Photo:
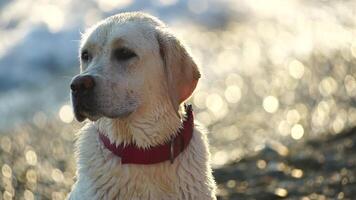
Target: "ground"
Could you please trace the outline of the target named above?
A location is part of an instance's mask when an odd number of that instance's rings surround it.
[[[240,160],[231,163],[214,170],[214,175],[218,184],[218,199],[261,199],[265,200],[272,199],[299,199],[303,200],[314,199],[353,199],[356,195],[356,127],[338,134],[297,143],[287,147],[278,143],[269,145],[252,155],[248,155]],[[0,133],[0,155],[1,176],[0,189],[2,193],[2,199],[24,199],[28,200],[35,199],[64,199],[74,181],[75,169],[73,150],[73,125],[78,130],[80,125],[76,124],[58,127],[57,122],[20,125],[12,131]]]
[[[261,199],[265,200],[274,199],[295,199],[301,200],[318,199],[322,200],[327,199],[355,199],[356,195],[356,128],[338,134],[321,139],[319,138],[302,143],[298,143],[287,149],[283,149],[283,147],[274,146],[265,148],[254,155],[215,170],[214,174],[219,185],[219,199]]]

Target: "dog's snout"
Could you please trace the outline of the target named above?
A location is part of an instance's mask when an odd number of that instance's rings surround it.
[[[73,93],[78,93],[91,90],[93,89],[95,85],[95,81],[93,77],[89,75],[86,75],[82,76],[78,76],[72,80],[70,87]]]

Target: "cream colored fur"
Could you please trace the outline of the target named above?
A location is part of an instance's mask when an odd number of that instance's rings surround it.
[[[210,165],[210,155],[205,131],[195,125],[192,139],[188,147],[175,159],[173,165],[168,161],[156,164],[146,165],[120,164],[120,158],[114,155],[103,146],[98,136],[98,132],[106,134],[113,143],[133,143],[142,148],[146,148],[167,142],[174,135],[181,126],[184,113],[181,111],[180,104],[191,95],[200,76],[198,69],[193,60],[182,45],[166,28],[157,18],[141,13],[124,13],[109,18],[94,26],[83,36],[81,49],[88,49],[94,53],[92,63],[81,63],[81,74],[96,76],[97,97],[97,112],[96,116],[86,115],[92,121],[87,123],[78,134],[76,144],[77,174],[77,181],[68,197],[71,200],[109,199],[132,200],[204,200],[215,199],[215,184]],[[112,63],[109,57],[112,48],[118,45],[124,45],[137,52],[138,58],[124,63]]]

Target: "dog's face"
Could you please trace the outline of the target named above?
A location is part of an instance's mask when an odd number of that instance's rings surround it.
[[[119,118],[127,117],[132,113],[140,109],[149,107],[155,101],[160,98],[165,98],[168,96],[174,110],[183,101],[190,96],[196,86],[199,76],[199,72],[194,62],[174,36],[162,30],[163,26],[161,22],[150,16],[137,13],[131,14],[124,13],[107,19],[90,29],[83,37],[80,52],[81,73],[73,78],[71,85],[72,93],[72,101],[76,118],[81,122],[86,118],[97,121],[100,117]]]

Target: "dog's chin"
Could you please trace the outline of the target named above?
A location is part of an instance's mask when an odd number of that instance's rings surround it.
[[[103,116],[111,119],[124,119],[129,117],[133,112],[134,111],[125,111],[123,112],[113,113],[103,114]]]
[[[86,119],[89,119],[91,121],[96,121],[102,117],[102,115],[95,113],[96,114],[92,113],[91,113],[84,111],[77,111],[79,112],[75,112],[75,119],[76,117],[77,121],[82,122]]]
[[[93,116],[91,115],[87,117],[90,121],[95,121],[99,120],[102,116],[95,115]]]
[[[94,114],[83,111],[84,112],[81,112],[75,113],[75,118],[76,116],[77,121],[82,122],[86,119],[88,119],[91,121],[96,121],[103,117],[105,117],[111,119],[124,119],[129,117],[133,112],[134,111],[128,111],[120,113],[110,113],[104,114],[106,113],[100,113],[102,114],[96,113]]]
[[[75,112],[74,114],[77,121],[80,122],[84,121],[87,117],[83,114],[78,112]]]

